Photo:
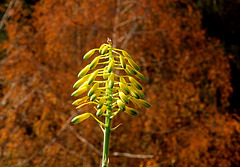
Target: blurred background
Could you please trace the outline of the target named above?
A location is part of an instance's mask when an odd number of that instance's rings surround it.
[[[98,125],[92,118],[78,125],[71,124],[70,120],[78,114],[95,110],[91,107],[82,109],[78,111],[71,104],[75,99],[69,95],[75,90],[71,87],[77,80],[77,73],[92,60],[82,60],[83,55],[92,48],[98,48],[109,36],[116,47],[126,50],[140,66],[142,73],[146,76],[146,80],[142,82],[147,99],[153,106],[146,110],[139,110],[139,115],[133,118],[121,112],[113,121],[113,125],[124,124],[112,133],[110,145],[110,166],[115,167],[167,167],[172,166],[211,167],[234,167],[240,165],[240,119],[239,115],[240,105],[239,99],[240,89],[239,77],[240,67],[240,0],[234,0],[62,0],[1,0],[0,5],[0,132],[0,166],[4,167],[25,166],[23,167],[44,166],[54,167],[63,166],[72,166],[95,167],[100,165],[103,135]]]

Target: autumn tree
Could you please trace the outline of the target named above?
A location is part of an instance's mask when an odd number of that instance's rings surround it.
[[[75,82],[75,75],[88,63],[82,61],[82,57],[91,47],[99,47],[108,37],[112,38],[114,46],[128,50],[140,66],[141,70],[146,77],[143,87],[147,99],[152,105],[151,109],[142,110],[138,119],[132,119],[123,114],[119,114],[119,119],[112,124],[116,125],[123,122],[128,122],[112,134],[110,149],[112,166],[208,166],[238,166],[240,161],[239,152],[239,116],[226,112],[229,105],[228,98],[232,91],[230,83],[229,55],[225,54],[218,40],[207,37],[205,30],[201,29],[201,13],[193,8],[192,3],[182,0],[158,1],[154,0],[128,1],[123,0],[91,1],[70,0],[66,1],[52,0],[41,0],[30,5],[25,0],[15,0],[11,14],[4,26],[8,38],[0,44],[1,51],[1,92],[0,141],[0,166],[99,166],[99,162],[102,136],[101,132],[93,120],[85,122],[79,127],[72,126],[69,121],[76,115],[88,111],[89,107],[76,112],[71,104],[73,100],[70,96],[73,90],[72,86]]]

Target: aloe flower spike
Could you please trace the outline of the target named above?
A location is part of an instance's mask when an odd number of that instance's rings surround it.
[[[122,124],[120,124],[113,128],[111,128],[111,121],[120,111],[132,116],[136,116],[139,113],[134,109],[129,107],[129,99],[136,107],[141,108],[143,107],[148,108],[151,106],[147,101],[143,100],[146,97],[142,91],[142,86],[135,78],[143,80],[146,78],[139,71],[140,69],[136,62],[132,58],[129,53],[123,50],[112,47],[111,39],[108,38],[107,43],[102,44],[99,48],[91,50],[85,54],[83,58],[87,59],[91,57],[94,57],[92,62],[81,70],[77,76],[81,78],[74,84],[73,88],[77,88],[72,94],[72,96],[82,96],[74,101],[72,104],[78,106],[75,108],[80,110],[84,107],[90,105],[88,104],[95,105],[94,108],[96,110],[94,115],[90,112],[79,115],[72,119],[72,123],[80,123],[92,116],[99,124],[104,134],[103,148],[102,167],[108,167],[109,157],[109,151],[110,133],[118,128]],[[101,122],[97,117],[105,117],[105,123]],[[125,72],[124,76],[115,71],[121,71]],[[99,51],[100,55],[95,56],[95,51]],[[127,81],[125,80],[127,77]]]

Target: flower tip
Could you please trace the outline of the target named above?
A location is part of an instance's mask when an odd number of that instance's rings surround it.
[[[147,102],[145,102],[144,107],[146,108],[150,108],[151,106],[151,104]]]
[[[75,84],[74,83],[73,88],[78,88],[78,86],[79,85]]]
[[[77,116],[72,119],[71,122],[75,124],[79,123],[83,121],[88,118],[89,118],[90,114],[91,113],[85,113],[81,115],[79,115]]]
[[[74,97],[76,94],[76,92],[74,92],[70,95]]]
[[[126,106],[126,110],[124,112],[130,115],[134,116],[138,115],[138,113],[135,109],[127,107]]]
[[[83,58],[83,59],[87,59],[93,55],[95,51],[95,49],[93,49],[91,50],[84,55]]]
[[[138,112],[136,110],[132,110],[131,113],[131,115],[136,116],[138,115]]]

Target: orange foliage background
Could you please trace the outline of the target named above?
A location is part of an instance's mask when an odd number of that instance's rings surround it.
[[[5,51],[1,54],[0,78],[1,82],[0,135],[0,166],[75,166],[94,167],[100,165],[103,135],[100,129],[92,118],[79,125],[74,125],[68,122],[77,114],[95,110],[91,107],[82,109],[77,112],[71,104],[74,100],[70,95],[73,91],[72,85],[76,82],[78,72],[92,60],[83,61],[82,57],[89,49],[98,47],[105,42],[107,37],[111,37],[115,46],[127,50],[140,66],[142,73],[148,78],[142,82],[147,99],[152,105],[150,109],[140,111],[138,117],[131,117],[123,113],[119,114],[113,122],[114,126],[120,123],[124,124],[112,133],[110,145],[110,166],[152,167],[167,166],[216,166],[227,167],[240,165],[240,124],[238,115],[228,113],[229,97],[231,93],[229,55],[226,55],[218,39],[208,38],[201,26],[201,13],[192,7],[195,5],[186,0],[141,0],[137,1],[125,0],[108,0],[104,1],[88,0],[40,0],[32,6],[21,0],[16,0],[11,12],[11,16],[5,26],[8,38],[0,44],[0,49]],[[122,153],[140,154],[140,158],[132,157]]]

